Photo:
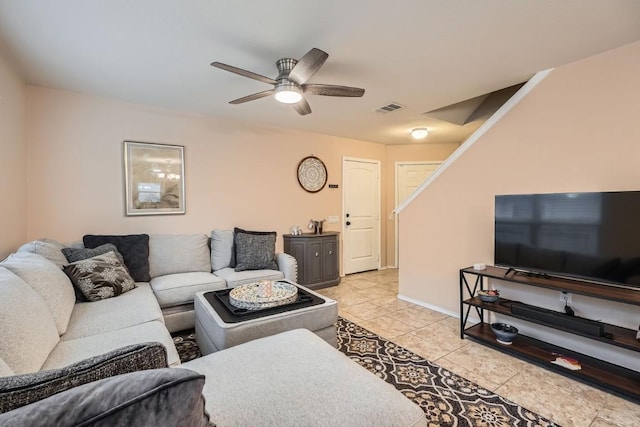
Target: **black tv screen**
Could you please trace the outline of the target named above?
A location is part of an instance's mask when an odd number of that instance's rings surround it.
[[[620,192],[559,193],[549,194],[497,195],[495,199],[495,246],[494,261],[497,266],[509,267],[529,272],[576,278],[589,281],[609,283],[640,288],[640,191]]]

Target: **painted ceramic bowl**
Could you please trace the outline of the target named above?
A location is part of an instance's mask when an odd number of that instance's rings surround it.
[[[502,323],[492,323],[491,327],[493,331],[496,336],[497,341],[502,344],[510,345],[518,333],[518,329],[508,324]]]
[[[496,302],[499,298],[499,291],[495,290],[479,290],[477,293],[482,302]]]

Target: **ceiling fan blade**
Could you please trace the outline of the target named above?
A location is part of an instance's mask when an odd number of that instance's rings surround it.
[[[328,58],[328,54],[320,49],[313,48],[302,57],[289,73],[288,79],[300,85],[306,82],[311,76],[317,72]]]
[[[309,104],[308,103],[305,98],[302,98],[298,103],[292,104],[295,110],[301,115],[306,115],[311,113],[311,109]]]
[[[239,104],[244,103],[250,101],[256,100],[261,98],[266,97],[274,93],[275,89],[271,89],[262,92],[256,93],[240,98],[230,101],[229,104]]]
[[[211,65],[217,68],[240,75],[246,77],[266,83],[275,85],[277,83],[274,79],[255,73],[236,67],[222,63],[218,62],[212,62]]]
[[[353,87],[335,85],[315,84],[307,84],[303,86],[304,93],[316,95],[332,96],[347,97],[360,97],[364,95],[365,89]]]

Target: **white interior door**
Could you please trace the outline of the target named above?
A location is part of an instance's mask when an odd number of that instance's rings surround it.
[[[396,179],[395,202],[396,207],[402,203],[443,163],[441,162],[396,162]],[[398,266],[398,221],[396,215],[395,220],[395,265]]]
[[[343,158],[343,235],[344,273],[347,274],[370,270],[378,269],[380,264],[380,162],[372,160],[355,159]]]

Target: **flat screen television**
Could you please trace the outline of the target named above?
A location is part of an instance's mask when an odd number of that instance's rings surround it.
[[[497,266],[507,267],[526,272],[573,278],[592,282],[612,284],[627,287],[640,288],[640,190],[639,191],[607,192],[495,195],[495,246],[494,261]]]

